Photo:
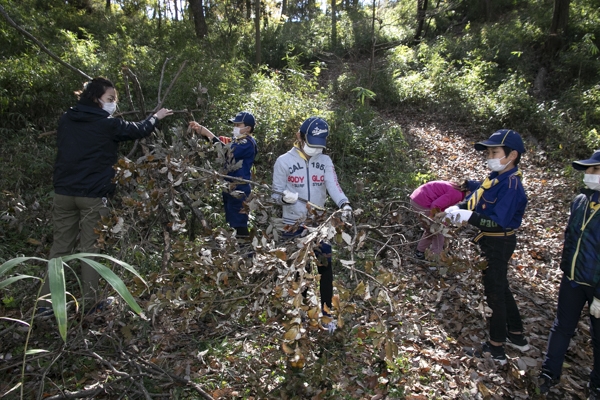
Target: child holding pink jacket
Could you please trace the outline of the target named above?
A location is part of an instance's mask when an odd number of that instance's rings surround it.
[[[430,217],[447,208],[458,203],[464,199],[468,189],[453,182],[441,181],[430,181],[418,187],[410,196],[410,205],[419,213]],[[440,254],[443,249],[444,243],[444,236],[441,234],[432,234],[429,230],[429,225],[426,218],[420,217],[421,225],[424,230],[423,234],[418,243],[415,253],[415,257],[419,259],[424,259],[426,249],[430,247],[433,254]]]

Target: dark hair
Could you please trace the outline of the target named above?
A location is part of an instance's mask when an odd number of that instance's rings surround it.
[[[514,149],[511,148],[507,146],[503,146],[502,148],[504,151],[506,158]],[[516,158],[514,162],[515,167],[516,166],[519,164],[521,157],[521,153],[520,153],[517,151],[518,156]]]
[[[79,95],[79,99],[88,99],[100,105],[99,100],[104,94],[108,88],[115,88],[113,83],[109,80],[103,77],[97,77],[86,83],[82,92],[76,93]]]

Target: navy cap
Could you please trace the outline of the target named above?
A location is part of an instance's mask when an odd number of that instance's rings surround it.
[[[596,150],[590,158],[585,160],[573,161],[572,164],[573,168],[577,170],[586,170],[588,167],[600,165],[600,150]]]
[[[235,117],[228,120],[231,123],[242,123],[246,126],[254,127],[255,125],[255,118],[252,113],[246,111],[242,111],[238,113],[237,113]]]
[[[484,141],[476,143],[474,146],[476,150],[484,150],[489,147],[501,147],[506,146],[514,150],[515,150],[521,154],[525,152],[525,148],[521,137],[518,132],[508,129],[502,129],[493,133],[490,138]]]
[[[326,148],[326,139],[329,133],[329,127],[326,121],[321,118],[317,117],[311,117],[303,122],[299,130],[301,134],[305,135],[306,140],[307,144],[311,147],[319,147]]]

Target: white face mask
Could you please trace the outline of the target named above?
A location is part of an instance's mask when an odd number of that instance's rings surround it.
[[[592,174],[584,174],[583,181],[584,184],[589,188],[593,190],[600,191],[600,175]]]
[[[242,135],[241,130],[243,128],[235,127],[234,127],[232,131],[233,136],[236,138],[237,138]]]
[[[506,158],[506,156],[499,159],[496,158],[487,160],[487,165],[490,170],[494,171],[499,172],[504,170],[508,164],[502,164],[501,161],[502,159]]]
[[[310,147],[305,143],[303,147],[303,149],[304,153],[310,157],[314,156],[318,154],[321,154],[323,150],[323,148]]]
[[[106,102],[108,103],[102,102],[102,109],[109,113],[110,116],[111,114],[111,117],[116,110],[116,102]]]

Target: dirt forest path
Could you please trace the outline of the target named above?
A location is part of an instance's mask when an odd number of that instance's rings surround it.
[[[554,317],[559,283],[562,275],[558,267],[569,203],[580,185],[580,176],[568,178],[564,176],[564,165],[550,165],[542,152],[525,137],[527,151],[520,164],[529,201],[522,226],[519,231],[517,248],[509,270],[509,280],[524,320],[525,331],[532,348],[524,354],[507,346],[510,362],[503,367],[484,362],[477,362],[469,367],[465,377],[453,371],[448,378],[458,380],[457,385],[472,385],[474,398],[536,398],[535,383],[541,366],[549,332]],[[485,139],[493,132],[473,132],[459,125],[440,124],[433,121],[419,121],[408,118],[399,120],[409,141],[411,154],[424,169],[423,173],[431,171],[441,180],[483,179],[488,172],[482,154],[475,151],[472,144]],[[460,349],[488,339],[484,315],[483,287],[480,282],[480,272],[470,269],[455,273],[451,267],[447,274],[441,276],[440,271],[417,274],[425,281],[415,287],[423,290],[415,295],[423,300],[433,297],[423,292],[439,287],[443,293],[438,293],[435,303],[426,305],[436,310],[437,322],[456,338],[456,352],[451,356],[450,365],[464,365],[466,357]],[[586,306],[568,352],[560,384],[546,398],[575,399],[585,398],[584,391],[593,362],[589,332],[589,313]],[[476,246],[463,239],[453,245],[470,247],[467,251],[476,253]],[[477,307],[480,318],[474,317],[473,309],[468,307]],[[421,270],[429,268],[416,265]]]

